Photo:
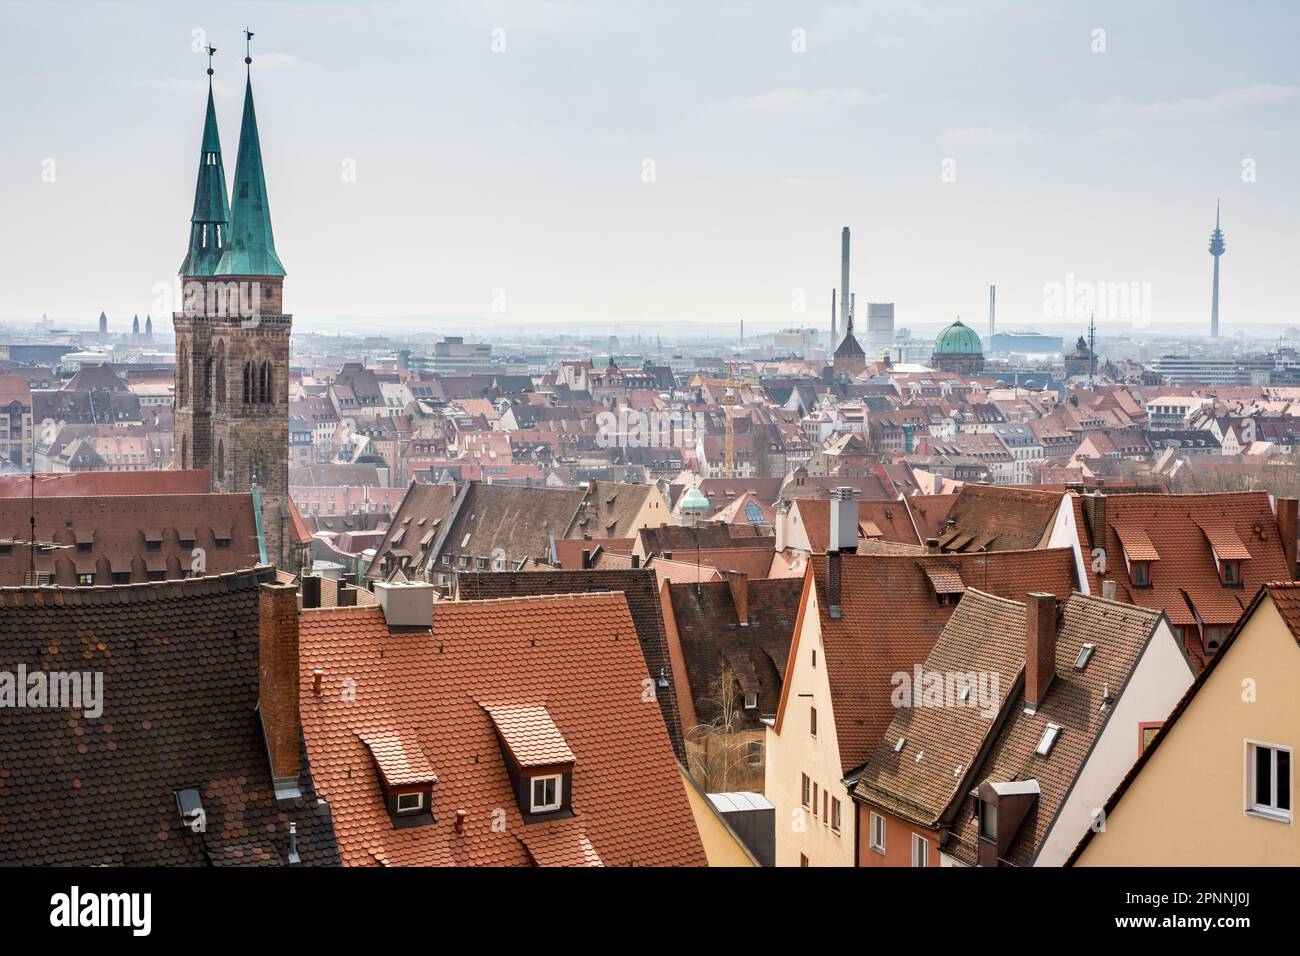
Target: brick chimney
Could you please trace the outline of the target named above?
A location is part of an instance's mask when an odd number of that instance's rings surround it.
[[[1107,547],[1106,526],[1106,496],[1100,492],[1090,492],[1081,496],[1084,517],[1092,546],[1103,548]]]
[[[299,626],[296,588],[292,584],[263,583],[259,590],[259,711],[277,800],[299,796],[300,754],[299,681]]]
[[[1057,601],[1055,595],[1044,593],[1031,593],[1027,596],[1026,621],[1025,708],[1030,711],[1036,710],[1043,700],[1054,675],[1057,638]]]
[[[1289,578],[1295,579],[1297,575],[1297,499],[1278,497],[1276,504],[1276,513],[1282,546],[1286,560],[1286,566]]]
[[[742,626],[747,626],[749,622],[748,603],[748,582],[746,573],[728,570],[722,572],[728,584],[736,611],[738,624]]]

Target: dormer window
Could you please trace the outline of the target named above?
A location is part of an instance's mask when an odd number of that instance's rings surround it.
[[[1240,561],[1234,560],[1224,560],[1221,565],[1223,585],[1229,587],[1238,587],[1242,585]]]
[[[572,815],[572,786],[575,758],[544,705],[501,705],[483,707],[495,728],[520,810],[526,823]]]
[[[360,735],[369,751],[377,774],[381,798],[395,827],[406,827],[434,822],[432,794],[437,778],[417,738],[411,733],[377,732]]]
[[[1150,562],[1146,561],[1132,561],[1130,567],[1132,584],[1136,588],[1150,588]]]
[[[422,810],[424,806],[424,792],[398,794],[396,798],[396,813],[401,814],[417,813]]]
[[[758,706],[758,694],[753,692],[744,694],[744,709],[749,710],[755,710]]]
[[[530,808],[531,813],[547,813],[559,810],[562,804],[563,775],[556,774],[552,775],[531,777],[530,795],[531,793]]]

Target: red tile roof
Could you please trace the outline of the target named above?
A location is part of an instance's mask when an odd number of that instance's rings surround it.
[[[379,608],[303,611],[300,630],[303,725],[318,790],[330,803],[344,863],[352,865],[552,865],[599,861],[606,865],[705,865],[704,853],[658,707],[646,701],[646,664],[622,593],[436,603],[430,632],[391,633]],[[485,707],[543,707],[574,756],[571,818],[524,823],[492,717]],[[398,734],[415,741],[439,779],[432,789],[435,823],[393,828],[370,756],[359,734]],[[312,672],[324,669],[323,694],[311,694]],[[467,811],[462,832],[456,828],[457,810]]]
[[[206,469],[163,471],[40,473],[36,475],[35,492],[36,497],[72,497],[179,494],[207,494],[210,490],[210,474]],[[29,474],[0,474],[0,498],[26,498],[31,495],[33,486]]]
[[[1263,583],[1288,579],[1290,575],[1268,493],[1250,492],[1181,495],[1135,494],[1073,496],[1073,504],[1092,593],[1101,594],[1103,580],[1114,580],[1118,600],[1165,611],[1175,626],[1196,626],[1199,620],[1209,626],[1233,626]],[[1224,587],[1213,556],[1211,532],[1231,553],[1251,555],[1240,559],[1242,587]],[[1125,558],[1126,551],[1130,560],[1159,561],[1150,568],[1150,587],[1134,588]],[[1099,573],[1097,560],[1088,558],[1097,547],[1105,550],[1105,574]],[[1094,529],[1105,526],[1105,534],[1095,535]],[[1194,653],[1200,667],[1204,660]]]

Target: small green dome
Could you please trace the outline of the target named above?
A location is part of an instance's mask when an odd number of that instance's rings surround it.
[[[700,512],[709,510],[711,506],[706,496],[701,493],[698,488],[693,487],[686,492],[681,501],[679,506],[682,511],[695,512]]]
[[[958,320],[940,332],[935,341],[933,351],[935,355],[954,354],[982,355],[982,345],[978,334]]]

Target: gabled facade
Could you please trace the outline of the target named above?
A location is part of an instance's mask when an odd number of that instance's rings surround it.
[[[1295,866],[1300,863],[1300,833],[1295,820],[1295,754],[1300,745],[1300,582],[1263,586],[1241,621],[1102,808],[1105,827],[1087,830],[1069,862],[1078,866]]]
[[[1075,588],[1074,558],[1069,549],[1044,549],[1035,551],[966,555],[827,554],[810,559],[776,719],[767,732],[765,794],[777,808],[776,865],[854,865],[857,822],[851,803],[851,788],[894,717],[891,701],[894,674],[909,673],[929,655],[967,586],[1018,599],[1035,590],[1063,597]]]

